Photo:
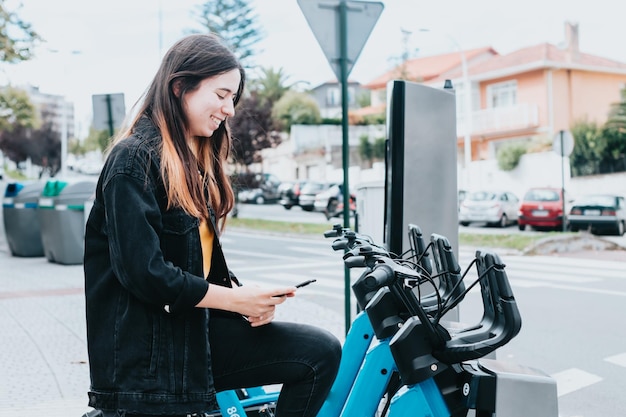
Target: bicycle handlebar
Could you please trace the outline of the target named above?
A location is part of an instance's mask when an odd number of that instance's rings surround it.
[[[332,245],[347,249],[343,259],[348,267],[364,267],[368,268],[353,286],[358,302],[357,285],[361,296],[367,292],[370,300],[377,291],[386,288],[411,317],[389,343],[395,356],[407,358],[408,363],[398,362],[398,369],[406,374],[402,377],[414,380],[423,377],[424,369],[417,370],[417,356],[435,358],[444,364],[453,364],[482,357],[505,344],[518,334],[521,327],[521,317],[502,262],[496,253],[484,250],[476,252],[476,264],[483,303],[483,317],[479,323],[459,330],[447,330],[439,322],[441,316],[439,311],[444,304],[448,310],[459,303],[467,291],[461,281],[460,268],[445,237],[434,234],[430,237],[439,276],[446,283],[440,284],[439,303],[433,306],[433,297],[419,298],[411,288],[426,281],[429,263],[418,258],[415,263],[421,265],[418,271],[403,264],[405,260],[395,257],[383,248],[374,244],[369,237],[336,226],[325,237],[338,237],[342,245]],[[411,245],[418,248],[422,255],[426,254],[427,248],[423,242]],[[421,232],[415,225],[410,233],[421,238]],[[419,350],[415,345],[420,344]]]

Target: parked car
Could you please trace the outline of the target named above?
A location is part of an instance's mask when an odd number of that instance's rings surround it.
[[[326,218],[329,220],[334,217],[339,217],[343,215],[344,206],[343,201],[343,184],[340,183],[331,185],[328,189],[317,194],[314,203],[314,210],[325,214]],[[356,211],[356,195],[352,191],[350,194],[350,213],[353,215]]]
[[[548,229],[563,230],[564,217],[567,224],[567,216],[563,216],[564,198],[561,188],[541,187],[529,189],[525,194],[519,206],[518,215],[517,219],[519,230],[525,230],[527,225],[537,229]]]
[[[300,197],[301,191],[304,186],[307,182],[306,180],[298,180],[293,182],[285,183],[281,184],[280,191],[280,196],[279,203],[287,210],[291,209],[291,208],[300,204]]]
[[[313,211],[314,209],[315,196],[319,193],[329,188],[331,184],[315,181],[309,181],[304,185],[303,185],[300,191],[299,202],[300,207],[305,211]]]
[[[508,191],[492,190],[473,191],[467,196],[461,204],[459,212],[459,223],[463,226],[467,226],[471,223],[476,222],[483,222],[487,224],[501,227],[505,227],[517,221],[517,214],[519,203],[519,198],[513,193]]]
[[[620,236],[624,235],[626,222],[626,204],[625,199],[622,195],[606,194],[593,194],[583,196],[574,201],[569,216],[569,226],[571,231],[588,230],[594,234],[611,233]]]
[[[246,203],[264,204],[270,202],[276,202],[279,198],[279,193],[278,188],[281,182],[275,175],[266,173],[239,173],[231,179],[237,193],[239,202]]]

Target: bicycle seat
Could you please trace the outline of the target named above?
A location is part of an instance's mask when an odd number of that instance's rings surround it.
[[[424,241],[422,232],[420,227],[414,224],[410,223],[408,225],[408,234],[412,257],[414,258],[416,263],[422,268],[425,273],[432,274],[432,264]]]
[[[437,349],[433,352],[433,356],[445,363],[450,364],[483,357],[509,341],[518,334],[521,328],[521,317],[502,262],[497,254],[486,250],[477,250],[476,255],[476,264],[480,284],[483,307],[483,317],[477,325],[462,329],[451,334],[451,338],[442,349]]]
[[[438,291],[442,300],[446,303],[450,301],[455,305],[459,303],[463,298],[465,287],[462,281],[461,270],[449,240],[444,236],[433,233],[430,238],[432,243],[435,263],[438,273],[439,282]],[[434,301],[428,300],[422,300],[422,305],[428,306]]]

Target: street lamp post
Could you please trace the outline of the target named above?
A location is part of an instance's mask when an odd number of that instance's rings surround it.
[[[66,98],[67,91],[62,95],[61,121],[62,124],[61,129],[61,156],[60,154],[61,164],[59,175],[62,179],[67,173],[67,161],[68,151],[69,131],[68,127],[69,119],[69,114],[68,116],[70,102]],[[55,54],[69,54],[71,57],[82,53],[78,50],[72,50],[67,52],[63,52],[55,49],[48,49],[48,52]],[[64,83],[66,88],[67,84],[68,83]]]

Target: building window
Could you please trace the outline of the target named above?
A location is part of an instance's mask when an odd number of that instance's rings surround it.
[[[326,89],[326,107],[337,107],[341,106],[341,93],[340,88],[333,87]],[[348,86],[348,103],[350,107],[354,106],[356,102],[356,94],[354,86]]]
[[[349,86],[348,89],[348,101],[349,107],[353,107],[354,106],[356,101],[355,96],[355,87],[351,86]]]
[[[326,103],[327,107],[335,107],[340,106],[341,100],[341,94],[339,88],[333,87],[327,89],[326,96]]]
[[[487,104],[489,108],[506,107],[517,105],[517,84],[516,80],[503,82],[487,86]]]

